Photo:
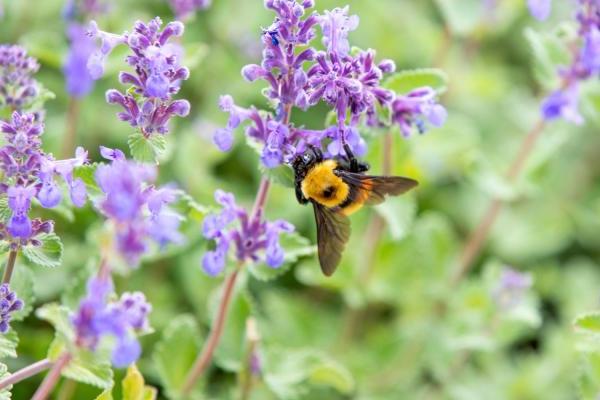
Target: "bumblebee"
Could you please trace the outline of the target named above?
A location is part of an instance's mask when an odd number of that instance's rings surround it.
[[[365,174],[369,169],[369,165],[356,159],[347,144],[343,146],[347,156],[341,156],[331,159],[324,159],[322,152],[318,149],[313,147],[303,154],[296,157],[292,165],[295,175],[295,192],[298,202],[303,205],[312,203],[316,222],[317,230],[318,255],[322,272],[327,276],[331,276],[335,271],[341,259],[342,253],[349,238],[351,230],[350,223],[348,216],[354,213],[366,205],[375,205],[384,201],[387,195],[396,196],[404,193],[417,186],[418,182],[412,179],[398,176],[372,176]]]

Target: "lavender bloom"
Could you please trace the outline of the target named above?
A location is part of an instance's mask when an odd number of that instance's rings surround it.
[[[233,194],[217,190],[215,194],[215,199],[222,207],[221,213],[207,216],[203,224],[203,237],[216,241],[216,249],[206,252],[202,260],[203,269],[209,276],[216,276],[224,269],[228,252],[232,243],[235,247],[235,258],[242,263],[246,261],[257,262],[262,259],[270,267],[277,268],[283,264],[285,253],[279,242],[279,235],[284,232],[293,232],[294,226],[283,220],[278,220],[273,222],[263,221],[261,213],[250,217],[245,210],[237,205]],[[235,228],[231,226],[235,221],[239,221],[239,227]]]
[[[91,279],[88,284],[86,297],[81,301],[78,311],[72,318],[72,322],[75,328],[77,345],[95,351],[101,339],[106,336],[113,336],[116,342],[112,355],[112,362],[117,368],[126,367],[138,359],[141,353],[141,347],[134,334],[148,328],[147,318],[152,306],[147,302],[143,294],[139,292],[133,293],[124,293],[118,302],[110,302],[108,298],[113,292],[113,285],[109,278],[96,277]]]
[[[532,16],[541,21],[547,19],[550,14],[551,10],[551,0],[527,0],[527,4],[530,12]]]
[[[0,46],[0,107],[8,107],[13,110],[23,110],[30,106],[35,97],[37,96],[40,90],[39,83],[31,76],[39,70],[39,65],[36,59],[28,56],[25,49],[17,45],[8,45],[4,44]]]
[[[63,72],[65,76],[67,92],[72,96],[76,98],[81,98],[88,94],[93,88],[93,79],[87,68],[87,61],[96,48],[94,42],[87,34],[87,30],[80,25],[73,23],[68,26],[68,35],[70,43],[70,48],[63,68]]]
[[[176,16],[180,20],[184,20],[192,15],[197,11],[206,9],[211,6],[212,0],[169,0],[170,6]]]
[[[443,106],[437,103],[435,90],[429,87],[422,87],[414,90],[404,96],[397,96],[393,101],[391,105],[392,117],[391,115],[392,123],[399,125],[401,132],[405,137],[409,137],[413,131],[413,126],[417,127],[419,133],[423,133],[426,129],[426,122],[438,128],[443,125],[447,117],[447,112]]]
[[[84,164],[87,160],[87,152],[81,148],[77,148],[75,158],[63,160],[55,160],[52,155],[46,154],[41,149],[41,136],[43,132],[43,125],[35,120],[34,114],[22,114],[14,111],[10,122],[0,122],[0,131],[4,133],[7,144],[0,148],[0,170],[4,173],[5,181],[0,187],[0,193],[4,193],[8,198],[8,204],[12,214],[6,226],[0,228],[6,228],[7,236],[20,240],[22,245],[39,233],[52,231],[52,224],[31,221],[28,215],[32,200],[35,196],[42,206],[48,208],[54,208],[61,202],[62,194],[55,181],[56,177],[60,176],[68,187],[72,203],[77,207],[83,206],[86,200],[86,193],[85,186],[82,180],[73,178],[73,169]]]
[[[355,15],[348,16],[349,6],[347,6],[342,9],[338,7],[331,11],[325,11],[325,15],[320,18],[320,22],[323,32],[323,43],[329,53],[336,53],[337,55],[342,57],[347,56],[350,50],[350,46],[347,37],[349,32],[355,30],[359,24],[359,17]]]
[[[89,34],[101,40],[101,47],[92,54],[88,61],[88,68],[93,78],[98,79],[103,73],[105,59],[116,45],[125,44],[133,51],[126,60],[136,73],[120,72],[119,82],[132,87],[123,93],[113,88],[106,92],[106,101],[111,104],[118,104],[123,107],[123,111],[117,114],[120,119],[141,130],[142,134],[147,137],[154,133],[164,134],[168,132],[168,122],[172,116],[186,117],[191,109],[188,100],[172,100],[172,96],[178,93],[182,81],[188,78],[190,70],[179,65],[180,52],[179,46],[168,43],[170,38],[182,36],[185,26],[180,22],[169,22],[161,32],[162,21],[157,17],[146,24],[140,21],[136,22],[132,33],[116,35],[98,30],[97,25],[92,21]]]
[[[500,280],[493,291],[493,296],[498,305],[505,310],[513,308],[521,302],[527,291],[533,285],[533,277],[529,274],[525,274],[508,267],[505,267],[501,273]]]
[[[5,283],[0,286],[0,333],[4,333],[8,332],[9,328],[9,323],[11,318],[11,314],[14,312],[22,309],[24,305],[23,301],[17,298],[16,293],[10,290],[9,284]]]
[[[579,93],[579,83],[585,80],[596,77],[600,74],[600,3],[596,0],[578,0],[578,9],[576,15],[576,19],[579,25],[578,33],[581,40],[581,46],[575,53],[571,65],[561,68],[559,72],[562,79],[561,88],[550,94],[543,102],[541,107],[542,115],[547,121],[562,118],[576,124],[583,124],[583,117],[578,113]]]
[[[101,147],[101,153],[104,158],[111,160],[111,164],[101,166],[97,169],[95,177],[98,184],[105,195],[97,205],[106,217],[113,221],[116,230],[117,248],[122,257],[132,266],[137,266],[141,256],[147,249],[147,239],[152,239],[161,247],[171,242],[178,243],[182,241],[183,237],[178,231],[182,217],[170,209],[167,205],[176,200],[177,194],[175,190],[167,188],[156,189],[152,184],[156,178],[156,170],[154,166],[141,164],[126,160],[124,155],[121,151]]]

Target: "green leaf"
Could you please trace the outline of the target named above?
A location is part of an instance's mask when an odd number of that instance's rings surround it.
[[[557,72],[558,65],[566,65],[569,61],[569,51],[565,43],[556,36],[556,34],[540,33],[531,28],[527,28],[524,34],[532,50],[534,59],[534,69],[535,75],[539,83],[549,88],[557,87],[559,80],[559,76]]]
[[[16,351],[19,341],[17,333],[12,329],[4,334],[0,334],[0,359],[8,357],[17,358],[17,353]]]
[[[282,235],[280,239],[280,243],[285,253],[285,257],[283,265],[277,268],[268,267],[264,262],[250,265],[248,268],[252,276],[259,280],[266,281],[272,280],[284,274],[299,258],[314,255],[317,249],[308,239],[295,232],[294,233]]]
[[[112,387],[110,388],[105,390],[96,397],[95,400],[113,400],[112,391]]]
[[[35,299],[34,292],[34,276],[32,271],[24,265],[17,265],[14,270],[10,285],[11,289],[16,293],[17,297],[23,301],[24,305],[22,309],[13,313],[11,316],[11,321],[20,321],[26,318],[32,312]]]
[[[270,181],[288,188],[294,188],[294,172],[290,166],[283,164],[273,168],[267,168],[260,161],[259,165],[259,169],[262,175],[266,176]]]
[[[35,313],[38,318],[48,321],[54,328],[56,332],[64,337],[67,341],[72,342],[75,338],[75,334],[69,315],[69,310],[65,307],[57,303],[48,303],[37,309]]]
[[[319,351],[311,349],[294,350],[270,349],[265,352],[264,375],[265,382],[272,391],[282,400],[294,400],[308,394],[310,387],[328,387],[334,389],[343,394],[349,395],[354,391],[355,383],[350,373],[345,367]]]
[[[53,233],[45,233],[37,236],[36,239],[41,242],[41,246],[36,246],[29,244],[22,248],[22,253],[28,261],[36,265],[44,267],[52,268],[60,266],[62,262],[63,245],[59,237]]]
[[[192,316],[188,315],[181,315],[172,320],[165,330],[161,339],[155,347],[153,355],[154,363],[160,379],[166,391],[168,397],[172,399],[178,398],[188,373],[195,359],[201,348],[202,335],[197,324]]]
[[[150,400],[156,398],[156,389],[146,385],[142,375],[135,364],[132,364],[128,369],[125,377],[122,382],[122,400]]]
[[[9,208],[8,203],[8,196],[4,195],[0,197],[0,220],[2,221],[6,221],[10,218],[12,214],[12,210]]]
[[[576,328],[595,333],[600,333],[600,312],[591,312],[579,316],[575,319],[574,324]]]
[[[10,391],[12,389],[12,385],[9,385],[9,386],[0,390],[0,400],[9,400],[13,397]],[[0,363],[0,379],[8,377],[10,374],[6,365],[2,363]]]
[[[416,199],[412,195],[402,196],[403,197],[390,198],[385,202],[377,206],[375,209],[380,216],[384,219],[393,239],[397,241],[402,239],[410,232],[410,228],[416,215],[417,208]]]
[[[188,218],[198,222],[202,221],[204,217],[209,211],[207,207],[197,202],[191,195],[186,192],[182,190],[177,190],[178,200],[174,206],[179,212]]]
[[[148,138],[138,132],[131,134],[128,138],[128,143],[132,157],[137,161],[144,162],[157,162],[159,157],[166,151],[167,142],[165,136],[161,134],[155,133]]]
[[[110,353],[105,349],[100,347],[93,352],[89,350],[77,347],[69,350],[73,354],[72,358],[62,371],[62,375],[67,378],[103,389],[109,389],[113,387],[113,373],[110,360]],[[68,345],[72,342],[66,342],[63,336],[58,335],[52,343],[48,352],[48,359],[55,360],[67,351]]]
[[[447,90],[447,86],[448,78],[445,72],[439,69],[428,68],[426,69],[422,69],[406,70],[396,73],[391,76],[384,82],[383,86],[399,94],[406,94],[415,89],[418,88],[427,86],[433,88],[439,95]]]
[[[74,179],[80,178],[84,183],[86,187],[87,191],[89,195],[94,196],[98,195],[102,193],[95,179],[95,175],[97,168],[102,164],[98,163],[92,163],[76,167],[73,172]]]

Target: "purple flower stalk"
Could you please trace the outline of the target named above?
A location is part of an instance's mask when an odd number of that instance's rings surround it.
[[[249,64],[242,69],[242,76],[250,82],[261,79],[269,83],[265,95],[274,105],[275,113],[262,112],[252,107],[247,109],[236,105],[230,95],[222,96],[219,104],[221,109],[230,114],[227,126],[215,132],[214,141],[221,151],[228,151],[233,145],[233,130],[246,120],[252,123],[246,130],[247,135],[262,145],[261,160],[264,165],[271,168],[292,161],[296,155],[304,153],[308,145],[323,149],[326,156],[344,155],[344,144],[348,144],[353,153],[361,157],[366,151],[366,142],[360,137],[358,127],[363,123],[369,126],[382,126],[378,113],[379,109],[396,109],[395,121],[405,127],[426,119],[434,126],[440,126],[445,118],[445,109],[435,102],[435,94],[424,87],[425,94],[412,94],[396,98],[396,94],[381,85],[384,75],[395,71],[395,63],[390,60],[375,61],[375,51],[371,49],[351,52],[347,34],[358,27],[359,20],[357,16],[348,14],[349,8],[337,8],[320,15],[314,12],[305,16],[308,9],[313,7],[313,1],[279,0],[266,0],[264,5],[278,15],[272,25],[263,30],[263,59],[261,65]],[[295,106],[304,110],[322,101],[326,102],[337,115],[337,124],[321,130],[306,129],[289,123],[290,110]],[[315,26],[320,26],[322,31],[322,41],[327,51],[317,52],[310,44],[316,36]]]
[[[9,285],[6,283],[0,285],[0,333],[7,333],[10,327],[9,324],[11,318],[11,314],[23,308],[24,304],[22,300],[18,299],[15,292],[11,291]]]
[[[533,283],[533,279],[531,275],[520,272],[508,267],[506,267],[502,270],[499,282],[493,291],[493,297],[498,305],[505,310],[513,308],[521,302]]]
[[[91,279],[88,283],[86,296],[81,302],[77,312],[71,320],[75,328],[77,345],[95,351],[101,339],[107,336],[112,336],[116,342],[112,354],[112,362],[118,368],[126,367],[137,360],[141,353],[141,347],[134,334],[148,329],[148,315],[152,308],[141,292],[129,293],[124,293],[118,301],[110,302],[109,297],[113,292],[113,285],[109,278],[96,277]]]
[[[174,13],[179,20],[184,20],[190,17],[197,11],[206,9],[211,6],[212,0],[169,0],[169,4]]]
[[[178,230],[182,217],[169,208],[168,204],[176,200],[178,194],[174,189],[166,188],[157,188],[152,185],[156,178],[156,167],[149,165],[141,164],[127,160],[121,151],[101,147],[101,153],[104,158],[110,160],[111,164],[101,166],[97,169],[95,178],[104,195],[97,205],[106,217],[113,222],[116,230],[116,247],[123,258],[133,267],[138,265],[140,257],[147,249],[148,238],[153,240],[162,247],[171,242],[176,243],[182,242],[183,237]]]
[[[33,197],[37,199],[41,206],[47,208],[54,208],[59,204],[62,198],[61,191],[56,183],[55,178],[60,176],[67,186],[72,203],[77,207],[84,206],[86,199],[86,191],[84,183],[81,179],[73,177],[73,169],[84,164],[87,160],[87,152],[82,148],[77,148],[75,158],[63,160],[55,160],[52,155],[44,153],[41,149],[41,136],[43,132],[43,125],[35,120],[34,114],[22,114],[15,111],[10,122],[0,122],[0,131],[4,133],[6,145],[0,148],[0,169],[4,174],[4,181],[0,186],[0,193],[7,196],[12,215],[6,225],[1,227],[2,237],[15,239],[25,244],[39,233],[52,231],[52,222],[31,221],[28,215]]]
[[[272,222],[264,221],[260,212],[253,216],[249,216],[246,210],[236,204],[233,194],[217,190],[215,194],[215,200],[223,207],[220,213],[207,216],[203,224],[203,237],[216,241],[216,249],[206,252],[202,260],[203,269],[209,276],[216,276],[225,268],[226,260],[232,243],[235,248],[235,258],[240,262],[250,261],[257,262],[262,260],[270,267],[277,268],[283,264],[285,255],[284,251],[279,242],[279,237],[281,233],[294,231],[294,226],[282,219]],[[231,226],[236,221],[240,223],[236,228]]]
[[[92,38],[87,35],[87,30],[82,26],[76,23],[71,23],[68,27],[67,33],[70,43],[69,51],[63,67],[63,71],[66,81],[67,92],[73,97],[77,98],[81,98],[85,96],[93,89],[94,81],[87,67],[87,62],[91,55],[95,49],[95,44]]]
[[[578,8],[576,14],[576,19],[579,25],[578,33],[581,45],[574,55],[571,65],[560,69],[559,73],[562,79],[561,88],[550,94],[542,103],[541,109],[544,119],[549,121],[561,118],[576,124],[583,124],[583,118],[578,112],[579,98],[579,89],[580,83],[588,79],[598,77],[600,73],[600,3],[596,0],[578,0]]]
[[[168,23],[161,31],[162,21],[157,16],[147,24],[140,21],[136,22],[132,33],[126,32],[121,36],[99,30],[95,22],[90,25],[89,35],[100,40],[102,46],[90,55],[87,66],[92,77],[97,80],[104,73],[104,61],[116,45],[126,44],[132,53],[125,59],[135,72],[120,72],[119,81],[124,85],[131,85],[124,93],[112,88],[106,92],[106,101],[111,104],[119,104],[124,110],[117,114],[120,119],[139,129],[144,136],[148,137],[154,133],[164,134],[168,132],[168,123],[171,117],[176,116],[183,117],[189,115],[190,105],[187,100],[172,100],[173,95],[178,93],[182,81],[188,78],[189,70],[179,64],[182,50],[177,44],[169,43],[170,38],[182,36],[185,25],[177,21]]]
[[[27,109],[40,91],[39,83],[32,77],[37,72],[39,68],[39,64],[35,58],[28,56],[26,50],[20,46],[4,44],[0,46],[0,108],[7,107],[14,111],[19,111]]]
[[[527,0],[527,4],[530,12],[532,16],[541,21],[547,19],[551,12],[552,0]]]
[[[397,124],[400,128],[401,132],[405,137],[409,137],[413,131],[413,126],[417,128],[419,133],[425,132],[426,128],[426,122],[438,128],[443,125],[447,117],[447,112],[445,108],[436,102],[436,93],[431,87],[423,87],[414,90],[404,96],[399,95],[392,101],[391,108],[392,113],[391,118],[393,123]]]

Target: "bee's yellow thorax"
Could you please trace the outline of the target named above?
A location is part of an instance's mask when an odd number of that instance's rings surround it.
[[[346,199],[349,193],[349,187],[341,178],[334,174],[334,170],[337,166],[336,160],[327,160],[312,167],[308,172],[301,185],[301,190],[306,198],[312,199],[325,206],[331,208],[338,206]]]

